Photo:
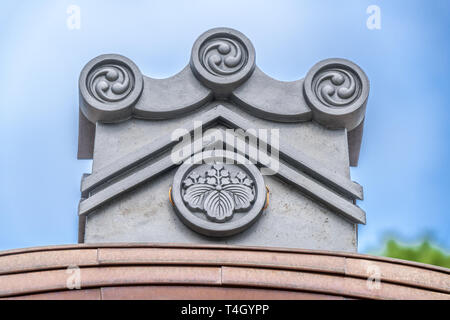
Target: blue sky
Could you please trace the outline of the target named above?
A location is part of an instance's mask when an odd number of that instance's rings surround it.
[[[175,74],[188,63],[191,47],[197,36],[209,28],[220,26],[236,28],[248,36],[256,47],[258,66],[272,77],[287,81],[302,78],[317,61],[331,57],[340,57],[352,60],[363,68],[372,82],[359,167],[352,169],[352,179],[364,186],[365,200],[358,203],[367,213],[367,226],[360,226],[360,252],[366,252],[377,246],[386,233],[393,233],[408,242],[429,234],[440,246],[450,248],[450,216],[448,206],[450,194],[450,107],[449,103],[450,51],[450,2],[446,0],[422,1],[401,0],[309,1],[94,1],[1,1],[0,11],[0,249],[77,242],[77,207],[80,195],[79,186],[82,173],[90,172],[91,161],[76,160],[77,143],[78,97],[77,79],[82,68],[91,58],[104,53],[120,53],[132,59],[146,75],[161,79]],[[81,30],[69,30],[66,25],[67,9],[71,3],[81,8]],[[381,30],[369,30],[366,26],[368,5],[378,5],[381,10]]]

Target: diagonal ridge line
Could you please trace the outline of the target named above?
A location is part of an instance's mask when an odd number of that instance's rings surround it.
[[[354,204],[318,183],[306,175],[291,168],[279,162],[279,169],[276,175],[299,188],[302,192],[325,205],[355,223],[361,223],[365,224],[365,215],[364,211]],[[128,176],[109,186],[88,198],[80,202],[78,214],[82,216],[88,214],[103,204],[134,188],[135,188],[158,175],[168,170],[177,166],[172,160],[171,156],[169,155],[149,166],[144,167],[137,171],[136,174]],[[229,145],[224,141],[215,141],[212,143],[206,143],[202,146],[202,150],[214,144],[219,143]],[[186,158],[193,156],[189,154]]]
[[[179,141],[174,141],[169,138],[163,138],[148,144],[134,152],[124,156],[113,163],[102,168],[83,179],[81,189],[82,193],[86,194],[103,183],[113,178],[142,163],[165,150],[176,145]],[[278,150],[281,158],[286,161],[292,163],[307,174],[323,183],[329,185],[337,191],[351,198],[358,199],[363,199],[362,187],[358,184],[342,176],[336,174],[325,167],[321,167],[316,160],[297,150],[294,152],[283,143],[281,141]],[[239,128],[246,130],[250,128],[250,124],[245,119],[222,105],[218,105],[203,115],[200,120],[205,127],[218,121],[222,121],[226,124],[234,128]],[[191,126],[187,130],[191,135],[194,131],[195,127]],[[270,148],[275,148],[269,143],[267,143]]]

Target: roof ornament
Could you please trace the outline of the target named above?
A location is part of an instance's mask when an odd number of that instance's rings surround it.
[[[363,71],[353,62],[343,59],[328,59],[319,62],[310,69],[304,78],[289,82],[272,79],[256,66],[256,53],[251,41],[239,31],[227,28],[214,28],[200,35],[193,45],[189,62],[178,74],[165,79],[156,79],[143,75],[131,59],[115,54],[101,55],[88,62],[81,72],[79,80],[80,106],[79,158],[94,159],[92,173],[84,175],[81,184],[81,200],[79,204],[79,240],[85,242],[149,241],[154,242],[204,242],[353,251],[357,248],[357,224],[366,224],[366,214],[356,203],[363,198],[363,187],[351,180],[349,166],[357,165],[369,92],[369,81]],[[269,207],[269,191],[267,185],[271,186]]]
[[[267,195],[263,177],[258,169],[244,157],[229,151],[214,150],[197,154],[180,166],[174,177],[171,195],[177,214],[186,225],[198,232],[208,236],[218,237],[229,236],[243,231],[253,224],[259,217],[265,207]],[[201,158],[202,162],[196,161]]]
[[[200,81],[206,86],[212,89],[217,96],[226,96],[250,77],[255,68],[255,50],[250,40],[241,33],[235,30],[223,28],[218,28],[207,31],[200,36],[193,45],[190,63],[191,69]]]

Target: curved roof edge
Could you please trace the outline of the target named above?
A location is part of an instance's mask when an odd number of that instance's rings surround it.
[[[0,252],[0,298],[33,299],[117,299],[121,298],[156,299],[163,297],[167,299],[334,299],[450,299],[450,269],[406,261],[351,253],[273,248],[206,245],[148,244],[123,244],[91,244],[56,246],[12,250]],[[73,269],[78,271],[80,289],[69,290],[68,285],[74,276]]]

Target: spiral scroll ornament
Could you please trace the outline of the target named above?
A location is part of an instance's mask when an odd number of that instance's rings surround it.
[[[242,44],[238,40],[223,38],[216,38],[210,40],[204,44],[200,50],[201,54],[201,62],[204,68],[208,70],[212,74],[220,77],[232,75],[240,71],[247,61],[248,53]]]
[[[86,118],[93,123],[98,121],[109,122],[115,122],[127,119],[132,116],[134,106],[140,97],[143,90],[143,77],[137,66],[129,59],[123,56],[115,54],[106,54],[97,57],[88,62],[81,72],[79,80],[80,98],[81,96],[80,108]]]
[[[213,90],[216,96],[222,97],[226,97],[236,88],[248,79],[252,74],[255,68],[255,50],[249,39],[241,33],[235,30],[227,28],[216,28],[203,33],[196,41],[193,45],[190,64],[191,69],[196,77],[206,86]]]
[[[98,100],[103,103],[116,102],[125,99],[133,89],[134,79],[130,69],[125,66],[108,64],[107,65],[103,65],[92,71],[88,78],[88,88],[91,94]]]
[[[314,91],[319,100],[325,105],[329,107],[341,107],[349,105],[359,97],[361,92],[361,82],[355,73],[349,70],[334,68],[322,71],[313,80],[313,85]]]
[[[345,128],[349,131],[353,130],[363,121],[369,92],[369,80],[361,68],[349,60],[343,59],[336,58],[324,60],[319,62],[311,68],[304,80],[304,97],[312,111],[313,119],[317,122],[331,129]]]

